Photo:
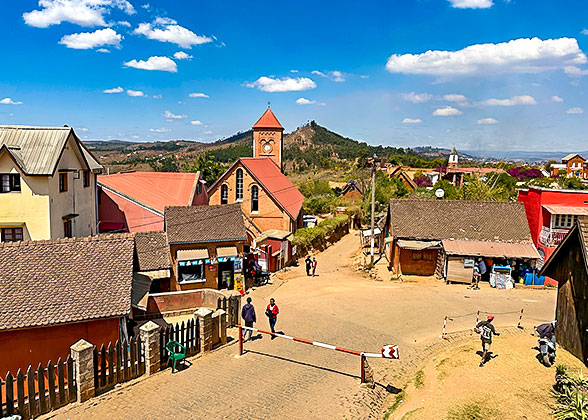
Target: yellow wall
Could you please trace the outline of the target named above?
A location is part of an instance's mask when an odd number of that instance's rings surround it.
[[[74,213],[80,215],[72,220],[72,230],[73,236],[88,236],[96,233],[96,174],[92,172],[89,187],[83,187],[83,171],[80,171],[79,179],[74,179],[74,173],[68,172],[68,191],[59,193],[59,169],[79,169],[83,167],[83,159],[80,154],[74,138],[71,136],[58,164],[58,169],[53,176],[24,176],[17,168],[10,156],[6,153],[0,154],[0,173],[21,173],[21,192],[5,193],[0,193],[0,227],[16,227],[15,223],[24,223],[23,235],[25,240],[35,240],[59,238],[64,237],[63,222],[63,216]]]
[[[0,173],[20,173],[21,177],[21,192],[0,193],[0,229],[3,227],[17,227],[15,223],[24,223],[23,228],[23,235],[25,240],[46,239],[50,238],[49,215],[49,207],[48,186],[47,177],[26,177],[18,170],[11,157],[6,152],[0,155]]]

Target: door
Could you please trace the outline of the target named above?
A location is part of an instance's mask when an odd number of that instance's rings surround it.
[[[218,264],[218,288],[219,290],[223,289],[227,289],[232,290],[234,287],[234,261],[228,261],[224,262]]]

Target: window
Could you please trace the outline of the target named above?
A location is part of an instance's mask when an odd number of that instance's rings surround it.
[[[225,184],[221,186],[221,205],[224,204],[228,204],[228,186]]]
[[[197,192],[196,190],[197,195],[201,195],[202,193],[202,183],[199,181],[198,180],[197,187]]]
[[[190,261],[178,261],[178,279],[180,283],[202,282],[206,281],[204,260],[194,260]]]
[[[236,174],[236,200],[242,200],[243,198],[243,170],[241,169],[237,169]]]
[[[259,201],[258,203],[259,197],[259,191],[258,186],[252,186],[251,189],[251,212],[257,212],[259,209]]]
[[[83,186],[85,187],[89,187],[90,185],[90,171],[86,170],[83,173]]]
[[[555,215],[555,219],[554,226],[556,228],[571,228],[573,225],[577,217],[576,215],[567,215],[564,214],[560,215]]]
[[[422,260],[423,258],[423,251],[413,250],[410,255],[411,255],[411,260]]]
[[[59,175],[59,192],[64,192],[68,190],[68,182],[67,173],[65,172],[60,172]]]
[[[71,238],[72,236],[72,224],[71,220],[68,220],[63,222],[64,230],[64,237],[67,238]]]
[[[9,242],[22,241],[23,239],[23,228],[2,228],[1,231],[1,241],[4,242]]]
[[[20,174],[0,174],[0,193],[17,192],[21,192],[20,178]]]

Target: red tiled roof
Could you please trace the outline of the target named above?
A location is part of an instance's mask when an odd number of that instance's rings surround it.
[[[125,172],[109,175],[98,175],[98,183],[105,187],[121,194],[132,200],[163,213],[166,206],[178,206],[191,205],[192,194],[199,175],[197,173],[153,172]]]
[[[289,215],[295,221],[302,208],[304,197],[302,194],[280,170],[276,164],[269,158],[239,158],[239,160],[247,169],[260,183],[267,193],[273,197],[278,203]]]
[[[253,126],[253,128],[278,128],[283,129],[283,128],[269,107],[261,117]]]

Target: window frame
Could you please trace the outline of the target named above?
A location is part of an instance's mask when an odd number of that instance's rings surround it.
[[[0,228],[0,242],[16,242],[23,241],[24,239],[24,228],[22,227],[4,227]],[[6,232],[10,230],[10,239],[6,240]],[[20,236],[20,238],[16,237]]]
[[[84,170],[83,173],[83,187],[85,188],[90,187],[91,172],[88,170]]]
[[[66,172],[59,172],[58,175],[59,192],[67,192],[68,190],[68,173]]]
[[[177,269],[178,275],[178,283],[181,285],[186,284],[205,283],[207,279],[206,278],[206,266],[205,259],[198,259],[200,260],[182,261],[178,261]],[[189,280],[182,280],[182,272],[185,267],[200,267],[201,273],[201,277],[196,278]],[[184,265],[180,264],[184,261],[184,263],[189,262],[192,264],[188,265],[184,264]],[[196,264],[193,263],[196,261],[200,262]]]
[[[22,191],[21,184],[21,178],[19,173],[0,173],[0,193],[9,193],[14,192],[19,193]],[[5,179],[7,182],[8,189],[4,191]]]
[[[236,175],[236,191],[235,193],[236,201],[242,201],[244,196],[243,192],[244,178],[244,173],[242,168],[238,168],[235,173]]]
[[[251,213],[255,213],[259,212],[259,188],[257,185],[253,185],[252,187],[251,185]]]
[[[229,190],[227,185],[226,184],[222,184],[220,190],[220,204],[223,205],[228,204],[228,200]]]

